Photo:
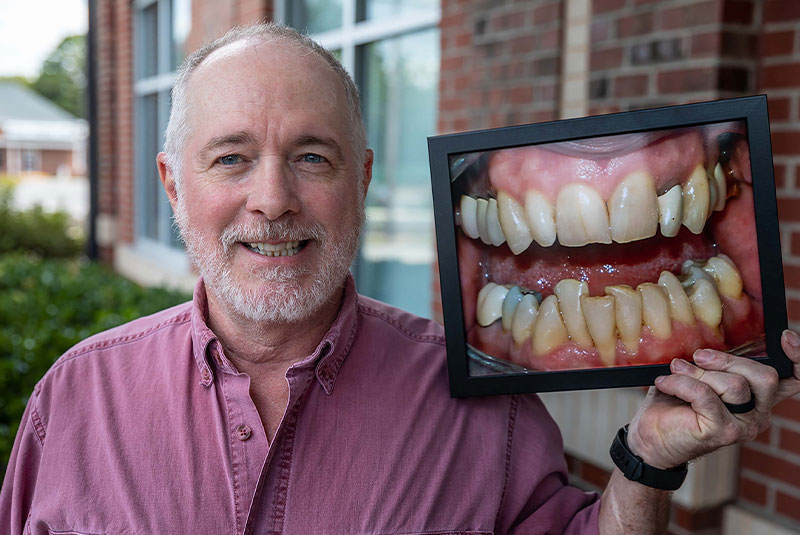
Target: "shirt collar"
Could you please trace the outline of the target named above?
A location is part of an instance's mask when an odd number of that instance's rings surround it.
[[[342,302],[336,318],[313,352],[290,367],[288,373],[296,373],[305,368],[313,367],[316,379],[328,395],[332,393],[337,375],[347,356],[354,340],[357,328],[357,320],[358,296],[352,274],[347,274]],[[204,282],[201,277],[195,287],[192,301],[191,322],[193,355],[201,377],[200,384],[208,388],[213,382],[213,372],[207,357],[213,352],[217,352],[217,363],[224,372],[227,360],[224,356],[217,337],[207,325],[208,305]]]

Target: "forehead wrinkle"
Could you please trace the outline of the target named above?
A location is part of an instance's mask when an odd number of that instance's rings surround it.
[[[213,137],[204,145],[199,154],[203,159],[210,152],[223,146],[238,145],[254,145],[258,144],[257,138],[250,132],[242,130],[240,131]]]

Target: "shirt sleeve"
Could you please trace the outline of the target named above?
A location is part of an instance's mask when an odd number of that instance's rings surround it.
[[[510,441],[507,486],[502,508],[498,517],[500,532],[518,535],[556,534],[575,535],[593,535],[598,533],[598,516],[600,503],[599,494],[586,492],[568,485],[567,469],[560,431],[537,395],[525,396],[515,396],[509,420]]]
[[[36,396],[34,393],[29,400],[23,415],[12,450],[0,493],[0,534],[21,534],[28,517],[32,502],[41,458],[44,435],[44,431],[37,416],[36,407]]]

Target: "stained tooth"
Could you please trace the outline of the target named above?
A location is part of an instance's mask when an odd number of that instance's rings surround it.
[[[537,190],[531,189],[526,193],[525,206],[525,211],[529,225],[532,238],[540,245],[544,247],[550,246],[554,243],[557,236],[555,218],[555,210],[552,204]]]
[[[479,324],[484,327],[488,326],[502,316],[502,306],[506,295],[509,290],[503,286],[491,282],[482,288],[478,295],[477,304],[477,320]]]
[[[727,185],[724,173],[720,164],[717,163],[710,178],[716,184],[717,196],[716,202],[712,209],[715,211],[719,211],[724,210],[726,204],[727,192]]]
[[[675,185],[665,193],[658,197],[658,201],[659,221],[662,235],[666,237],[673,237],[678,234],[683,218],[683,197],[681,185]]]
[[[591,243],[611,243],[608,214],[605,202],[592,187],[582,184],[573,183],[563,187],[558,194],[556,206],[556,224],[559,243],[565,246],[581,246]]]
[[[477,200],[477,225],[480,239],[484,244],[491,245],[491,240],[487,225],[487,214],[489,203],[487,199],[479,198]]]
[[[713,283],[705,279],[698,279],[694,284],[693,288],[689,291],[688,296],[690,302],[695,316],[713,329],[716,330],[722,319],[722,305],[719,296]]]
[[[642,309],[644,322],[651,330],[657,338],[666,339],[671,335],[671,322],[669,308],[668,298],[664,290],[658,285],[651,283],[642,283],[637,288],[642,298]]]
[[[522,292],[518,286],[512,286],[508,291],[504,299],[501,310],[502,318],[502,326],[504,331],[509,331],[511,328],[512,320],[516,309],[523,296]]]
[[[589,295],[588,284],[584,281],[580,281],[573,279],[562,279],[554,288],[554,292],[558,300],[559,305],[570,339],[579,345],[585,347],[592,347],[592,340],[585,321],[581,303],[581,297]]]
[[[512,197],[503,191],[499,191],[497,198],[499,221],[504,235],[511,251],[516,255],[526,250],[533,239],[526,220],[524,208]]]
[[[615,315],[616,325],[620,339],[625,347],[630,353],[635,354],[638,352],[639,341],[642,323],[642,304],[640,294],[630,286],[624,285],[605,286],[605,293],[615,299]]]
[[[687,227],[692,233],[697,234],[701,233],[704,227],[709,214],[709,208],[710,196],[708,178],[705,170],[702,165],[698,164],[688,180],[682,187],[684,202],[683,225]]]
[[[599,352],[602,360],[606,366],[614,365],[616,349],[615,314],[615,304],[614,297],[609,296],[595,297],[588,297],[584,296],[581,300],[587,326],[595,345]]]
[[[728,297],[736,299],[741,297],[743,286],[741,276],[732,261],[725,255],[720,255],[710,258],[702,269],[711,276],[716,284],[719,294]]]
[[[568,334],[561,317],[559,309],[557,297],[553,294],[544,299],[539,308],[533,331],[533,335],[532,348],[535,355],[544,355],[568,341]]]
[[[692,260],[686,260],[682,266],[682,279],[681,283],[685,291],[689,291],[694,285],[697,280],[704,279],[710,282],[714,282],[714,281],[710,274],[703,270],[699,262],[696,262]]]
[[[495,198],[490,198],[486,214],[486,221],[488,234],[492,245],[499,246],[505,242],[505,237],[499,220],[498,211],[498,204]]]
[[[672,273],[668,271],[662,271],[658,280],[658,285],[664,289],[669,299],[671,317],[679,322],[688,325],[694,325],[694,317],[689,300],[679,279]]]
[[[517,307],[512,320],[511,327],[512,338],[517,344],[521,344],[531,336],[531,332],[536,318],[539,307],[538,302],[533,294],[524,294]]]
[[[477,220],[477,202],[475,198],[467,195],[461,195],[460,206],[461,227],[464,233],[469,237],[473,239],[477,239],[480,237]]]
[[[658,229],[658,205],[656,189],[652,178],[647,172],[639,171],[630,174],[618,185],[608,202],[608,207],[611,235],[612,240],[619,243],[625,243],[654,236]]]

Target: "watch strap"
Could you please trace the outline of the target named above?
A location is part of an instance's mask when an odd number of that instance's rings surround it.
[[[610,455],[614,463],[621,471],[626,478],[652,488],[671,491],[679,488],[687,476],[688,468],[686,463],[670,469],[660,469],[647,464],[637,455],[632,452],[628,446],[627,439],[628,427],[627,425],[619,429],[610,449]]]

